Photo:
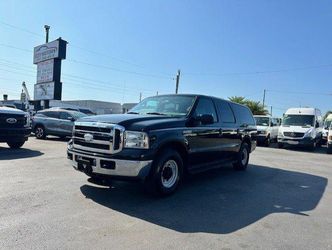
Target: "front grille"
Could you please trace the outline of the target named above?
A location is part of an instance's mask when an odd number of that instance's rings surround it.
[[[73,132],[73,147],[78,149],[87,151],[91,152],[111,154],[117,153],[121,151],[123,146],[123,139],[124,127],[114,124],[101,123],[89,122],[76,122]]]
[[[23,128],[26,123],[26,118],[24,115],[12,114],[0,114],[0,128]],[[6,120],[13,118],[17,121],[13,123],[10,123]]]
[[[304,133],[294,132],[284,132],[284,136],[295,138],[302,138],[304,135]]]

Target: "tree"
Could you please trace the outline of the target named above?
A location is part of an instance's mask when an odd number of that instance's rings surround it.
[[[269,113],[262,104],[258,101],[249,100],[244,97],[238,96],[231,96],[233,97],[229,97],[229,99],[230,101],[244,105],[246,105],[251,111],[254,115],[265,115],[269,114]]]

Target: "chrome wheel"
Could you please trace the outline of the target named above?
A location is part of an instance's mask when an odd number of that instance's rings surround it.
[[[43,128],[39,127],[37,127],[35,131],[35,134],[37,138],[42,138],[44,136],[44,132]]]
[[[166,188],[170,188],[176,183],[179,173],[178,169],[178,165],[176,161],[174,160],[170,160],[166,161],[162,168],[161,175],[161,181],[162,185]]]
[[[248,156],[249,156],[248,152],[246,148],[243,148],[241,156],[241,161],[242,165],[246,165],[248,160]]]

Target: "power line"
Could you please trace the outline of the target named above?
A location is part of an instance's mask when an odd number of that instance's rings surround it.
[[[123,86],[118,84],[113,84],[109,82],[103,81],[96,79],[92,79],[80,76],[69,74],[63,73],[64,79],[66,79],[66,83],[69,79],[69,81],[83,82],[81,81],[92,83],[95,85],[97,84],[98,85],[109,88],[110,87],[115,86],[112,88],[115,88],[123,90]],[[35,70],[31,67],[18,63],[6,60],[0,59],[0,66],[2,65],[3,66],[8,67],[13,69],[31,73],[35,73]],[[133,88],[125,90],[131,92],[135,89],[138,91],[142,91],[146,92],[155,93],[155,91],[139,88]],[[11,64],[15,64],[19,65],[19,67],[29,68],[29,70],[25,69],[19,68],[16,66],[11,65]],[[1,62],[2,61],[7,62],[5,63]]]
[[[317,95],[332,96],[332,93],[325,93],[309,92],[304,92],[296,91],[276,90],[267,89],[266,91],[271,92],[281,93],[288,94],[294,94],[313,95]]]
[[[68,59],[65,61],[76,63],[93,67],[98,68],[110,70],[124,73],[137,75],[145,77],[149,77],[163,79],[172,80],[174,79],[170,76],[167,77],[165,76],[155,74],[151,74],[133,71],[125,70],[108,66],[106,65],[102,65],[94,64],[86,62],[73,59]],[[15,49],[26,52],[32,53],[32,50],[30,50],[14,46],[5,44],[0,44],[0,46],[6,47],[8,48]]]
[[[76,45],[77,44],[68,43],[69,46],[77,49],[82,50],[86,52],[100,56],[101,56],[124,63],[137,67],[141,67],[143,68],[145,67],[136,63],[130,62],[127,60],[122,59],[112,56],[107,55],[104,53],[102,53],[89,49]],[[45,37],[37,33],[24,28],[1,21],[0,20],[0,24],[1,24],[14,29],[28,33],[32,35],[40,37]]]

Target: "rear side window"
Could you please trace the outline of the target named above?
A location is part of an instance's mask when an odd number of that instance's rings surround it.
[[[69,113],[65,112],[60,112],[60,114],[59,118],[63,120],[68,120],[72,119],[72,117]]]
[[[236,119],[238,124],[242,125],[243,124],[251,125],[255,125],[255,121],[250,110],[247,107],[233,103],[232,102],[232,107],[234,111]]]
[[[196,117],[208,114],[213,116],[214,120],[214,122],[217,122],[217,116],[215,108],[213,103],[211,99],[205,98],[200,98],[197,106],[195,111],[195,115]]]
[[[230,105],[225,101],[218,100],[217,103],[217,108],[219,112],[220,116],[220,118],[221,122],[226,123],[235,123],[235,118],[232,110],[231,109]]]
[[[41,112],[39,113],[45,116],[52,118],[59,118],[59,116],[58,112],[50,111],[44,111],[46,112]]]

